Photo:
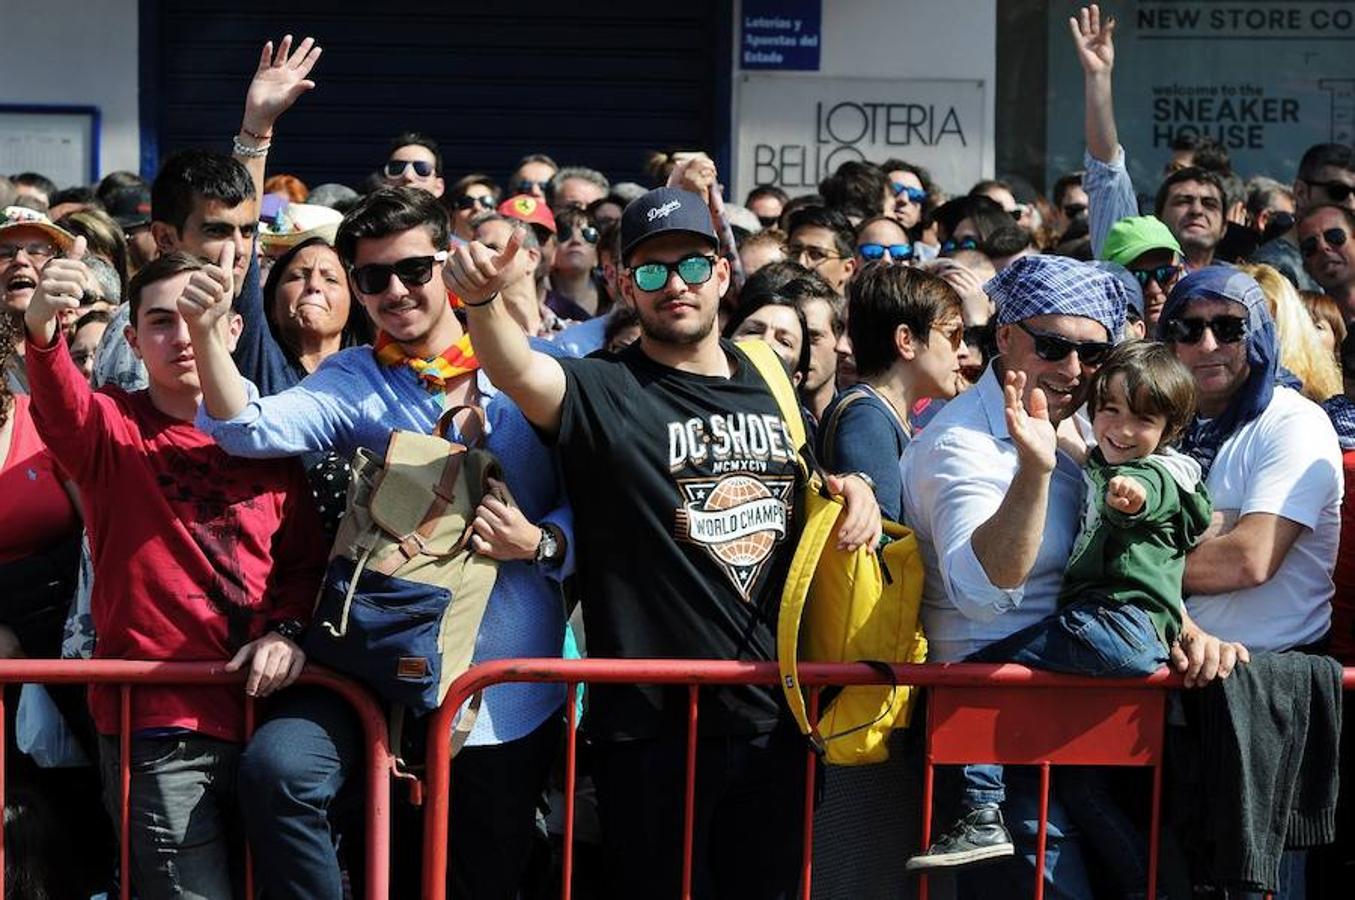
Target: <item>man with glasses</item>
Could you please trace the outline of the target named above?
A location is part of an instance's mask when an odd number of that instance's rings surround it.
[[[886,206],[886,213],[892,215],[907,229],[913,229],[921,223],[925,212],[925,205],[931,190],[930,177],[925,169],[899,159],[888,159],[879,166],[885,173],[894,197],[893,203]]]
[[[381,173],[384,183],[391,187],[410,186],[424,190],[436,197],[441,197],[445,190],[442,161],[439,145],[432,137],[416,132],[405,132],[392,140],[390,152]]]
[[[380,331],[375,346],[343,349],[293,388],[262,399],[233,365],[217,323],[229,302],[205,280],[200,293],[182,300],[205,396],[196,424],[233,456],[272,457],[333,450],[347,457],[362,447],[384,458],[393,428],[430,434],[447,407],[476,405],[485,413],[485,446],[499,458],[515,507],[481,508],[474,525],[476,551],[501,562],[474,660],[560,655],[564,625],[559,583],[572,564],[572,522],[552,458],[512,400],[487,378],[437,275],[449,241],[449,218],[440,203],[424,190],[407,187],[376,190],[344,219],[335,246],[348,271],[355,295]],[[344,895],[326,812],[346,779],[359,771],[362,742],[349,714],[328,694],[301,692],[288,697],[259,731],[241,763],[241,799],[257,865],[271,896],[336,899]],[[456,898],[514,898],[532,845],[536,804],[556,750],[564,691],[556,685],[487,693],[465,749],[458,756],[453,794],[451,892]],[[464,444],[477,440],[473,418],[454,421],[448,437]],[[528,340],[514,320],[514,334]],[[219,268],[210,279],[226,279]]]
[[[12,392],[26,394],[28,390],[27,372],[24,364],[25,346],[21,321],[39,284],[39,274],[47,262],[70,247],[75,239],[63,229],[51,223],[44,214],[25,207],[10,206],[0,212],[0,311],[15,322],[15,352],[11,354],[5,367],[4,376]]]
[[[1355,212],[1346,206],[1320,205],[1307,210],[1297,224],[1298,247],[1303,259],[1304,270],[1327,294],[1337,301],[1347,322],[1355,320],[1355,241],[1351,240],[1355,232]]]
[[[1084,171],[1073,171],[1065,174],[1056,180],[1050,194],[1052,199],[1055,212],[1054,231],[1055,235],[1064,235],[1075,222],[1086,222],[1088,209],[1088,197],[1083,185]]]
[[[539,153],[533,153],[525,156],[519,161],[508,181],[507,193],[526,195],[545,201],[553,178],[560,168],[550,156]]]
[[[791,212],[788,224],[787,257],[816,272],[840,296],[844,296],[845,285],[857,268],[855,254],[855,235],[849,220],[841,212],[821,206],[808,206]]]
[[[445,196],[452,220],[452,238],[455,245],[473,240],[472,222],[481,215],[494,211],[499,203],[500,190],[492,178],[482,173],[473,173],[463,177],[454,183]]]
[[[1311,146],[1301,158],[1293,186],[1293,204],[1296,217],[1301,217],[1311,208],[1324,205],[1332,205],[1355,210],[1355,149],[1345,144],[1324,143]],[[1282,234],[1262,244],[1251,257],[1254,262],[1271,265],[1304,290],[1317,290],[1318,284],[1306,269],[1295,227],[1291,227]]]
[[[557,446],[575,515],[584,616],[590,653],[597,656],[771,660],[775,651],[773,623],[796,532],[797,460],[777,404],[748,357],[716,331],[718,304],[731,279],[704,197],[669,186],[650,191],[627,206],[622,218],[622,292],[640,317],[641,338],[619,354],[560,360],[533,351],[498,296],[518,248],[515,242],[499,253],[477,244],[455,250],[443,273],[447,286],[464,300],[477,353],[489,374],[510,393],[541,435]],[[710,897],[790,898],[799,882],[805,745],[773,692],[757,686],[703,690],[700,694],[692,880]],[[681,881],[687,694],[638,685],[591,687],[589,716],[611,896],[636,897],[672,892]],[[828,485],[847,499],[840,541],[850,547],[874,543],[880,531],[879,512],[867,483],[856,477],[832,477]],[[721,510],[745,510],[740,526]]]
[[[606,197],[610,189],[610,182],[602,173],[594,169],[578,166],[570,166],[559,170],[551,179],[547,191],[547,198],[553,210],[558,211],[573,207],[581,210],[586,208],[596,201]]]
[[[770,229],[777,225],[785,205],[789,201],[789,197],[784,190],[774,185],[756,185],[748,194],[744,205],[756,216],[764,229]]]
[[[1218,534],[1201,542],[1187,555],[1183,585],[1188,613],[1203,629],[1255,651],[1304,650],[1321,653],[1329,638],[1334,567],[1338,551],[1343,480],[1339,442],[1326,412],[1296,391],[1275,382],[1280,352],[1276,329],[1261,288],[1251,277],[1223,265],[1190,274],[1173,291],[1159,323],[1158,334],[1194,375],[1198,389],[1198,411],[1179,448],[1201,463],[1217,519],[1223,519]],[[1279,898],[1302,897],[1302,855],[1290,851],[1281,865]]]
[[[1185,271],[1180,245],[1167,227],[1154,216],[1124,218],[1115,223],[1108,234],[1102,247],[1100,259],[1125,267],[1136,279],[1143,293],[1144,321],[1149,333],[1153,332],[1168,296]]]
[[[1019,258],[984,287],[997,307],[997,345],[1000,352],[973,388],[951,401],[906,449],[902,462],[903,502],[921,545],[926,572],[922,613],[929,644],[928,661],[957,662],[1053,613],[1082,514],[1085,487],[1080,463],[1064,449],[1084,442],[1090,426],[1073,416],[1086,400],[1090,380],[1121,330],[1125,315],[1125,289],[1115,277],[1083,263],[1061,257],[1035,256]],[[1039,784],[1025,771],[1008,780],[1007,802],[1019,860],[965,874],[963,885],[977,896],[1027,897],[1034,862]],[[1061,898],[1092,897],[1082,848],[1069,834],[1067,805],[1079,797],[1050,797],[1045,891]],[[1228,673],[1236,661],[1237,648],[1214,640],[1187,621],[1173,661],[1186,670],[1188,683]],[[1009,838],[996,809],[978,815],[968,833],[953,835],[956,844],[998,845]]]

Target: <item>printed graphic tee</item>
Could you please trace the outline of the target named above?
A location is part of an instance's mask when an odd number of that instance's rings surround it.
[[[798,532],[796,452],[773,397],[751,363],[731,342],[721,341],[736,370],[730,379],[687,373],[658,364],[643,354],[638,342],[619,354],[560,360],[568,380],[557,442],[575,518],[582,603],[590,657],[688,658],[765,661],[775,659],[775,614]],[[602,739],[644,738],[685,729],[687,688],[596,685],[591,688],[587,727]],[[773,729],[783,717],[775,687],[703,688],[698,722],[702,735],[762,733]]]

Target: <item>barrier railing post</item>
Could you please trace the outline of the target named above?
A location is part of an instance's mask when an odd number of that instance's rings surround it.
[[[7,712],[4,693],[0,684],[0,808],[3,807],[6,789],[5,773],[8,763],[6,752],[6,745],[7,739],[5,725]],[[4,816],[0,811],[0,900],[5,897],[5,887],[3,874],[6,870],[5,865],[5,849]]]
[[[801,900],[811,900],[813,869],[812,865],[814,833],[814,800],[816,788],[817,758],[812,746],[806,749],[806,761],[803,834],[802,847]],[[819,712],[820,688],[814,687],[809,689],[808,721],[817,726]]]
[[[694,684],[689,687],[686,771],[684,803],[682,882],[682,900],[691,900],[694,839],[695,794],[699,687]]]
[[[570,900],[572,893],[574,850],[576,770],[577,758],[577,684],[571,682],[566,689],[567,725],[567,735],[564,792],[564,819],[562,881],[562,900]]]
[[[119,890],[121,900],[130,900],[130,819],[129,815],[130,793],[131,701],[131,684],[123,684],[120,688],[119,769],[120,824],[119,849]]]

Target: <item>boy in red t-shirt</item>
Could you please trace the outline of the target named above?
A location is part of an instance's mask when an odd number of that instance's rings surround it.
[[[227,660],[229,671],[248,666],[245,693],[262,697],[296,680],[305,656],[293,641],[310,612],[326,555],[317,516],[298,461],[231,458],[191,424],[201,396],[192,346],[176,303],[199,261],[180,252],[162,256],[138,273],[129,286],[131,321],[125,337],[147,369],[149,388],[130,394],[112,386],[93,393],[57,334],[57,314],[76,305],[92,277],[80,261],[85,245],[81,237],[69,254],[46,265],[25,317],[33,417],[43,440],[79,490],[93,556],[94,584],[91,603],[97,637],[96,659]],[[230,843],[236,763],[241,749],[243,698],[236,687],[145,687],[133,693],[129,824],[133,887],[141,898],[232,897]],[[91,709],[98,729],[106,799],[115,822],[119,821],[118,691],[109,685],[90,690]],[[241,327],[237,316],[221,320],[232,344]]]

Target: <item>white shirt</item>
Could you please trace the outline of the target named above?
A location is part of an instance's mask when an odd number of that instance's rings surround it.
[[[919,541],[925,568],[922,619],[929,646],[928,661],[956,661],[1055,612],[1065,568],[1079,527],[1084,484],[1079,464],[1060,450],[1051,480],[1044,536],[1034,566],[1023,585],[1011,590],[992,585],[976,556],[971,543],[972,533],[997,511],[1018,469],[1017,452],[1006,428],[1003,395],[992,365],[974,388],[951,400],[923,432],[908,445],[901,461],[904,509]]]
[[[1216,595],[1191,596],[1186,601],[1187,611],[1202,629],[1222,639],[1239,641],[1252,650],[1282,650],[1311,643],[1329,631],[1334,587],[1331,575],[1338,551],[1343,480],[1339,443],[1329,419],[1319,407],[1289,388],[1276,386],[1272,400],[1259,417],[1242,427],[1221,445],[1206,481],[1216,511],[1275,514],[1305,526],[1272,579],[1257,587]]]

